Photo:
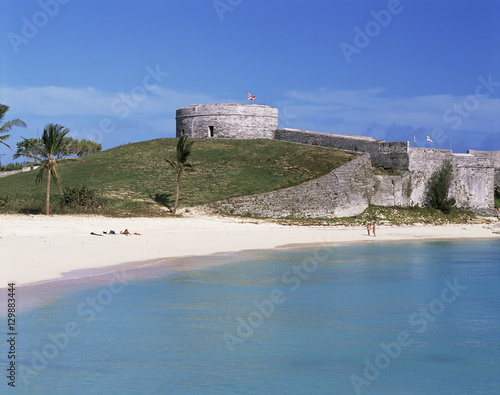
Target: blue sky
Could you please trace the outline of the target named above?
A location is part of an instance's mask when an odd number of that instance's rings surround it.
[[[192,104],[227,102],[246,102],[247,90],[257,97],[256,103],[280,108],[280,126],[326,132],[368,135],[389,141],[412,141],[415,134],[418,146],[425,146],[425,135],[433,137],[432,146],[463,152],[467,149],[500,149],[500,2],[496,0],[302,0],[147,0],[143,1],[51,0],[27,1],[0,0],[0,102],[11,107],[6,119],[20,118],[28,124],[27,129],[15,128],[8,143],[14,148],[19,139],[39,136],[47,123],[59,123],[70,129],[72,137],[94,139],[108,148],[126,143],[175,136],[175,109]],[[2,164],[11,161],[12,151],[0,146]]]

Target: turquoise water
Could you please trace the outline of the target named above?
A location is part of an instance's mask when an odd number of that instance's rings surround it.
[[[135,280],[116,274],[104,283],[76,289],[18,316],[18,375],[15,393],[44,394],[354,394],[500,394],[500,240],[462,240],[381,244],[370,244],[245,252],[226,256],[197,258],[225,264],[207,269],[167,275],[161,265],[152,266],[147,278]]]

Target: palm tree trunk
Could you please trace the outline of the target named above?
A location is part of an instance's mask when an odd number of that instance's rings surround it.
[[[175,216],[178,206],[178,204],[180,192],[180,185],[181,171],[177,171],[176,191],[176,196],[174,206],[173,213]]]
[[[51,178],[51,171],[50,168],[47,172],[47,178],[46,197],[46,204],[45,213],[46,215],[50,215],[50,196]]]

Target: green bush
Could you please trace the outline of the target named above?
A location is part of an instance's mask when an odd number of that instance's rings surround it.
[[[87,210],[101,208],[104,204],[104,200],[100,193],[96,190],[88,187],[84,185],[71,188],[66,188],[63,193],[62,199],[62,203],[63,207],[75,209],[83,209]]]
[[[1,172],[5,171],[9,171],[20,170],[25,166],[23,164],[19,163],[15,162],[17,163],[11,163],[5,166],[0,166],[0,170]]]
[[[10,199],[9,196],[3,195],[4,196],[0,196],[0,207],[6,207],[9,203]]]
[[[453,167],[450,161],[446,160],[440,168],[434,172],[429,180],[427,191],[427,203],[429,207],[437,209],[441,211],[445,214],[449,214],[457,201],[453,198],[448,199],[448,195],[451,184]]]

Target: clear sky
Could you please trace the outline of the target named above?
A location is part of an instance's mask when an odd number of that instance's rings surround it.
[[[105,148],[154,138],[175,136],[175,109],[192,104],[227,102],[247,103],[246,92],[256,95],[257,103],[280,108],[280,126],[326,132],[368,135],[389,141],[417,140],[416,145],[438,147],[463,152],[467,149],[500,149],[500,0],[146,0],[142,1],[114,0],[0,0],[0,103],[10,106],[6,119],[20,118],[28,124],[27,129],[15,128],[8,143],[14,148],[19,139],[40,136],[46,123],[58,123],[70,129],[74,138],[90,138],[102,143]],[[10,162],[12,151],[0,146],[2,164]],[[427,134],[434,143],[425,143]]]

